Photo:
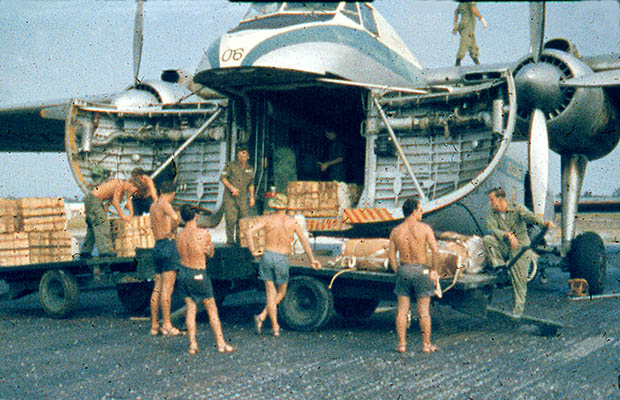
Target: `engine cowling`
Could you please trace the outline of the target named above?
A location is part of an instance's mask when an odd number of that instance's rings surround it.
[[[620,126],[618,120],[618,112],[601,88],[582,88],[560,87],[560,81],[584,75],[592,72],[591,68],[571,53],[554,48],[546,48],[537,63],[530,57],[519,62],[514,71],[518,105],[517,120],[517,131],[527,138],[531,114],[534,109],[541,109],[546,116],[550,148],[558,154],[584,154],[590,160],[599,159],[612,151],[620,138]]]
[[[155,106],[167,105],[176,103],[182,100],[192,102],[192,93],[185,86],[175,83],[157,80],[146,80],[111,98],[111,104],[118,108],[132,110]],[[194,97],[193,102],[199,101],[198,97]]]

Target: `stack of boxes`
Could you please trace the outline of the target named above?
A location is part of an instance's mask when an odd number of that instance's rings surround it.
[[[66,226],[67,219],[65,213],[64,200],[60,198],[26,198],[17,200],[0,199],[0,265],[5,266],[64,261],[71,261],[71,235]]]
[[[150,215],[144,215],[142,216],[133,216],[129,222],[125,222],[119,218],[112,219],[112,234],[115,251],[119,257],[131,257],[135,256],[135,248],[150,248],[154,247],[155,242],[151,228]]]
[[[338,217],[339,210],[338,193],[338,182],[334,181],[325,182],[309,181],[294,181],[288,183],[287,192],[289,200],[288,208],[297,214],[301,214],[310,218],[334,218]]]

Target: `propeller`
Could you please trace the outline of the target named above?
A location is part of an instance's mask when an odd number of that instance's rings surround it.
[[[139,77],[139,73],[140,67],[143,42],[144,13],[143,0],[137,0],[136,13],[134,23],[133,55],[134,79],[134,84],[140,83]]]
[[[530,2],[530,53],[535,62],[539,61],[543,46],[545,18],[545,2]]]
[[[545,115],[540,108],[534,107],[530,118],[529,157],[529,167],[533,209],[534,213],[540,216],[544,215],[545,206],[548,186],[549,164],[549,141]],[[534,69],[539,61],[542,52],[544,36],[545,14],[545,2],[530,3],[530,54],[535,63],[532,67],[531,73],[535,73]],[[527,72],[523,70],[524,79],[526,78]],[[527,95],[525,92],[521,95]],[[530,88],[535,91],[534,87]],[[538,96],[531,96],[535,98]]]
[[[560,83],[561,86],[572,87],[597,87],[620,86],[620,70],[616,69],[615,70],[611,70],[596,72],[592,73],[569,79]]]

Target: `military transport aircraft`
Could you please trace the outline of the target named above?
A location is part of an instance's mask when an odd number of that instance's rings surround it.
[[[519,60],[500,65],[423,69],[391,26],[369,3],[298,3],[276,2],[251,4],[239,24],[209,46],[194,76],[180,71],[164,71],[160,80],[138,80],[143,20],[141,1],[137,4],[134,45],[134,84],[122,93],[49,106],[5,110],[0,118],[4,125],[19,121],[9,129],[3,129],[0,146],[4,150],[66,151],[75,180],[83,190],[110,176],[126,177],[134,167],[174,176],[181,188],[177,193],[178,201],[195,203],[221,217],[223,189],[218,176],[239,143],[249,143],[255,164],[257,193],[262,196],[286,172],[285,180],[318,180],[316,163],[328,146],[323,134],[327,128],[336,131],[345,148],[345,175],[350,209],[385,209],[384,219],[366,219],[364,224],[338,224],[340,236],[385,234],[402,216],[399,210],[403,198],[418,197],[434,229],[480,234],[487,209],[486,189],[500,185],[519,201],[529,189],[533,210],[541,215],[551,202],[546,200],[549,148],[562,158],[562,257],[568,256],[570,248],[594,279],[604,280],[605,268],[597,234],[574,239],[576,207],[587,163],[609,154],[619,140],[620,61],[617,56],[580,57],[574,45],[567,39],[556,39],[543,43],[544,3],[530,4],[530,52]],[[520,142],[529,142],[529,173],[527,177],[510,151]],[[4,133],[10,131],[37,132],[18,144]],[[293,170],[279,160],[284,148],[295,162]],[[329,223],[318,218],[316,231],[326,231]]]

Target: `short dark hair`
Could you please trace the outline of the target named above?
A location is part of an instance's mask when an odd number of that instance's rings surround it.
[[[409,217],[414,211],[418,209],[419,205],[419,200],[414,198],[409,198],[403,203],[402,208],[403,214],[405,218]]]
[[[173,181],[168,180],[163,182],[160,187],[160,193],[164,194],[167,193],[175,193],[176,191],[176,186]]]
[[[194,219],[194,218],[196,214],[196,209],[192,206],[188,204],[183,204],[180,210],[180,212],[181,216],[184,222],[188,222]]]
[[[248,148],[247,144],[238,144],[236,148],[236,153],[238,153],[242,151],[249,151]]]
[[[131,176],[133,177],[141,175],[147,175],[146,171],[145,171],[141,168],[134,168],[131,172]]]
[[[495,187],[488,192],[488,195],[493,194],[497,198],[506,198],[506,192],[500,187]]]

